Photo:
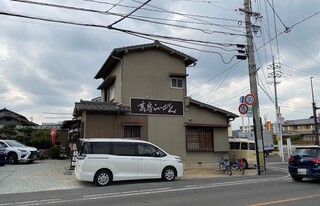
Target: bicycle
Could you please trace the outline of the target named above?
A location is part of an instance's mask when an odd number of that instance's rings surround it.
[[[225,173],[227,173],[230,177],[232,174],[232,170],[229,163],[228,159],[225,159],[222,153],[220,156],[219,154],[220,159],[219,162],[219,166],[220,172]]]
[[[242,163],[242,159],[239,160],[241,161],[237,160],[230,165],[232,166],[230,166],[232,170],[236,171],[240,171],[238,172],[243,175],[244,173],[244,169],[242,165],[243,165]]]

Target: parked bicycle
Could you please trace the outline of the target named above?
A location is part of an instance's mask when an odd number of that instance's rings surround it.
[[[219,163],[219,168],[221,173],[227,173],[230,177],[232,174],[232,170],[229,163],[228,159],[225,159],[223,155],[224,154],[219,155],[220,158]]]
[[[244,173],[244,171],[242,159],[238,160],[237,160],[230,165],[232,166],[230,166],[232,170],[236,171],[240,171],[238,172],[243,175]]]

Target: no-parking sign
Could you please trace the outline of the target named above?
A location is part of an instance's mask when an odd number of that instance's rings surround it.
[[[246,114],[248,111],[248,106],[245,104],[240,104],[238,108],[238,110],[240,113],[241,114]]]

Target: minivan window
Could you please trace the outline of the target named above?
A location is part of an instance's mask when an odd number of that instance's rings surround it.
[[[152,145],[146,144],[138,144],[138,148],[139,156],[153,156],[162,157],[167,155],[162,151],[156,147]]]
[[[89,148],[90,153],[88,154],[110,154],[110,150],[109,143],[107,142],[93,142],[91,143],[90,144],[90,148],[89,146],[90,150]]]
[[[80,155],[85,154],[110,154],[110,147],[108,142],[84,142],[80,150]]]
[[[114,142],[113,145],[113,153],[114,155],[127,156],[136,156],[137,154],[137,144],[135,143],[119,142]]]

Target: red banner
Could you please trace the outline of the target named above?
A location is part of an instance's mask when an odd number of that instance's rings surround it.
[[[55,128],[51,128],[50,133],[50,134],[52,141],[53,146],[55,146],[56,131],[56,129]]]

